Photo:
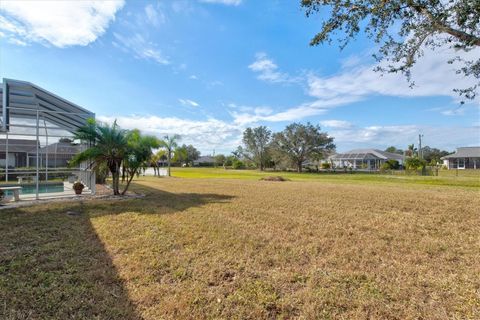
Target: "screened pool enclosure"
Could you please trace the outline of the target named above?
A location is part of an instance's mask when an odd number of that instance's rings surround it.
[[[86,123],[87,119],[96,117],[93,113],[71,102],[33,84],[28,82],[3,78],[0,94],[0,187],[20,187],[20,199],[54,198],[74,194],[72,186],[75,181],[81,181],[86,187],[83,193],[95,193],[95,176],[87,162],[75,167],[71,166],[70,161],[73,156],[86,148],[86,144],[82,141],[75,141],[72,134]]]

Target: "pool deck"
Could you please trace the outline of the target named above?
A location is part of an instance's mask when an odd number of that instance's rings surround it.
[[[103,185],[96,185],[97,192],[93,196],[90,191],[84,192],[80,195],[76,195],[72,190],[66,192],[50,193],[41,193],[42,197],[38,201],[35,197],[35,194],[25,195],[24,194],[20,201],[12,201],[0,204],[0,211],[5,210],[31,206],[47,203],[53,203],[57,202],[61,203],[68,202],[74,203],[89,200],[114,200],[118,201],[142,198],[146,195],[128,191],[126,195],[112,195],[110,189]]]
[[[42,199],[53,199],[62,198],[81,197],[87,195],[91,195],[91,191],[85,191],[80,195],[76,195],[74,191],[73,190],[69,190],[69,191],[60,192],[42,193],[39,194],[39,198]],[[20,201],[25,201],[36,200],[36,194],[21,194],[20,197]]]
[[[73,184],[66,181],[63,182],[64,186],[64,192],[47,192],[39,193],[39,199],[43,200],[43,199],[47,200],[56,199],[67,198],[87,196],[92,195],[91,191],[87,188],[85,188],[81,195],[76,195],[73,189]],[[36,197],[36,193],[30,193],[24,194],[20,193],[20,202],[27,201],[38,200]],[[8,201],[9,204],[14,201]]]

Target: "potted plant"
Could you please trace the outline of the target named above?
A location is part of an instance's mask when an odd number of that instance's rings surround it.
[[[82,192],[85,186],[84,184],[78,181],[73,184],[73,188],[75,192],[75,194],[80,195]]]

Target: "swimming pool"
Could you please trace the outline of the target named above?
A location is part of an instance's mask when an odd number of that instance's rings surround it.
[[[64,192],[64,186],[63,182],[55,182],[53,183],[39,183],[39,193],[45,193]],[[1,185],[6,187],[9,186],[21,186],[20,194],[35,194],[36,192],[36,184],[32,183],[27,183],[29,184],[21,184]],[[9,190],[5,191],[5,192],[7,196],[13,196],[13,192]]]

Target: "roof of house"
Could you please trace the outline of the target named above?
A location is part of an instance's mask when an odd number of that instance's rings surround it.
[[[356,149],[343,153],[336,154],[331,156],[330,159],[356,160],[373,159],[392,160],[390,159],[397,160],[403,160],[403,155],[388,152],[375,149]]]
[[[79,153],[82,149],[82,146],[74,144],[67,142],[55,142],[57,143],[50,144],[47,146],[40,148],[39,152],[41,153],[45,153],[54,154],[52,153],[61,154],[75,154]],[[30,152],[35,152],[35,150],[34,150]]]
[[[215,161],[214,157],[210,156],[200,156],[196,161],[195,159],[194,163],[211,163],[215,162]]]
[[[37,146],[37,140],[19,139],[8,139],[8,153],[26,153],[35,154]],[[51,154],[55,153],[60,154],[78,154],[81,150],[81,146],[72,144],[67,142],[58,142],[39,148],[39,153],[47,153]],[[6,152],[6,139],[0,139],[0,152]]]
[[[26,153],[31,151],[32,150],[36,150],[37,145],[37,141],[35,140],[21,139],[10,139],[9,137],[8,142],[8,152],[11,153],[22,153],[20,152]],[[0,139],[0,152],[6,152],[7,146],[6,139]]]
[[[455,153],[442,157],[441,159],[457,158],[474,157],[480,157],[480,147],[459,147]]]

